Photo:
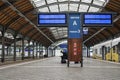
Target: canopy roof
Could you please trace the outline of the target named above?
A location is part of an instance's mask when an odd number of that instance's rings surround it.
[[[53,43],[59,40],[63,39],[67,39],[67,27],[56,27],[44,28],[46,27],[41,28],[37,27],[37,13],[40,12],[116,12],[116,14],[114,17],[114,26],[111,28],[89,28],[89,33],[88,35],[84,35],[83,40],[86,46],[91,46],[93,45],[112,38],[119,37],[120,35],[120,0],[0,0],[0,27],[1,25],[0,30],[2,31],[5,29],[6,32],[10,32],[11,34],[16,35],[16,34],[20,37],[22,36],[28,40],[32,40],[40,43],[47,47],[51,45]],[[93,35],[95,36],[92,36]]]

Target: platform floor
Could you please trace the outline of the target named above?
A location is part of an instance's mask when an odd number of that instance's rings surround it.
[[[71,63],[69,69],[66,64],[61,64],[60,61],[60,57],[52,57],[54,58],[49,58],[41,60],[38,60],[27,62],[15,64],[10,65],[0,66],[0,80],[120,80],[120,64],[108,63],[110,62],[96,60],[94,59],[90,59],[84,58],[84,67],[82,68],[81,69],[80,64],[77,64]]]

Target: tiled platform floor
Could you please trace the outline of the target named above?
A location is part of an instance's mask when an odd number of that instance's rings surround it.
[[[14,64],[10,65],[2,66],[0,68],[0,80],[120,80],[120,64],[117,64],[96,60],[84,58],[84,64],[82,69],[80,66],[80,64],[77,64],[71,63],[69,69],[66,64],[61,64],[60,61],[60,57],[54,57],[52,58],[45,59],[43,60],[39,60],[23,63]]]

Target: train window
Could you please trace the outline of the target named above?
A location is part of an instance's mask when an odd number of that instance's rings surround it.
[[[116,46],[113,46],[113,53],[117,52],[116,51]]]
[[[108,47],[107,52],[110,53],[110,47]]]
[[[117,46],[117,49],[119,55],[120,53],[120,42]]]
[[[107,54],[107,47],[105,47],[105,54]]]
[[[97,49],[95,49],[95,54],[97,54]]]
[[[100,48],[100,54],[102,54],[102,48]]]

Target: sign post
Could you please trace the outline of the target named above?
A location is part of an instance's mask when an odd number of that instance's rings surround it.
[[[69,67],[69,65],[70,61],[79,62],[80,60],[81,66],[81,67],[83,66],[83,62],[82,49],[83,30],[82,27],[84,27],[84,34],[89,34],[88,32],[88,28],[86,27],[112,27],[113,25],[113,13],[90,13],[86,12],[88,13],[39,13],[38,16],[38,26],[41,27],[68,27],[68,62],[67,66]]]
[[[69,19],[68,34],[68,61],[67,65],[69,68],[70,61],[79,62],[81,63],[81,68],[83,66],[82,55],[82,32],[81,19],[80,14],[72,13],[69,14]]]

